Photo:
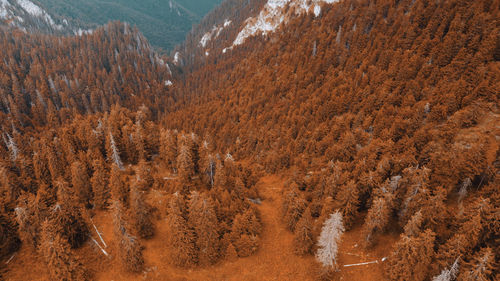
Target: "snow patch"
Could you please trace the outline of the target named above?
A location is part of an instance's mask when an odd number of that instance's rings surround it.
[[[200,45],[203,47],[205,47],[208,42],[209,41],[211,40],[212,32],[208,32],[204,34],[200,41]]]
[[[180,57],[180,53],[178,52],[177,51],[174,55],[174,59],[173,62],[176,66],[177,65],[179,64],[181,59]]]
[[[167,80],[164,82],[165,86],[169,87],[167,86],[172,86],[173,84],[173,82],[169,80]]]
[[[218,37],[224,28],[229,26],[232,22],[231,20],[226,19],[224,23],[220,26],[214,25],[211,31],[208,32],[204,34],[200,41],[200,44],[204,49],[209,41]]]
[[[245,21],[246,25],[240,32],[233,43],[233,46],[242,44],[248,37],[260,34],[265,35],[276,30],[282,23],[287,21],[293,14],[298,15],[309,12],[310,8],[314,6],[313,11],[316,17],[321,13],[320,3],[326,3],[330,4],[340,1],[338,0],[268,0],[259,14],[256,18],[250,17]]]
[[[314,8],[314,13],[316,17],[320,15],[321,11],[321,6],[317,5],[315,5]]]
[[[89,35],[93,33],[93,30],[92,29],[82,30],[80,27],[78,30],[74,31],[74,34],[80,36],[85,35]]]
[[[17,0],[18,3],[21,7],[25,11],[32,16],[41,18],[50,25],[56,29],[60,30],[64,29],[62,25],[56,24],[52,17],[44,10],[40,7],[32,2],[28,0]],[[2,0],[2,2],[6,2],[6,0]]]
[[[6,19],[8,16],[8,11],[7,9],[10,5],[10,3],[6,0],[0,0],[0,18]]]
[[[34,16],[41,17],[45,14],[45,11],[43,10],[38,6],[30,1],[26,0],[17,0],[18,3],[25,11]]]

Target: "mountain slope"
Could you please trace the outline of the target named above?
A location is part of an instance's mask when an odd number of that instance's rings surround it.
[[[88,31],[85,25],[71,19],[62,17],[56,14],[48,12],[48,11],[35,2],[27,0],[2,0],[0,3],[0,23],[9,26],[20,29],[26,32],[41,32],[60,35],[77,34],[81,34]]]
[[[244,43],[222,52],[231,45],[248,23],[245,19],[203,47],[194,39],[185,51],[191,59],[183,82],[175,86],[176,110],[165,115],[164,122],[169,127],[210,135],[239,159],[244,159],[256,166],[262,165],[267,173],[291,169],[290,183],[284,188],[284,195],[297,205],[288,219],[297,221],[307,207],[314,213],[315,227],[320,228],[325,219],[320,214],[338,209],[342,212],[347,228],[362,226],[364,234],[359,242],[369,248],[389,233],[401,234],[401,241],[435,240],[425,242],[434,246],[425,257],[402,258],[405,253],[387,248],[389,280],[421,280],[438,274],[460,257],[465,267],[470,269],[483,248],[498,252],[498,213],[500,201],[495,193],[499,185],[499,167],[498,94],[500,87],[500,44],[497,14],[499,10],[499,1],[409,1],[345,1],[322,5],[318,16],[312,11],[292,17],[273,32],[246,38]],[[418,228],[420,238],[412,240],[405,227],[418,212],[424,217]],[[410,272],[417,260],[424,261],[418,276]],[[256,10],[249,17],[254,18],[264,10]],[[462,244],[462,237],[474,237]]]
[[[78,1],[74,0],[68,1],[64,0],[39,0],[42,5],[49,11],[59,15],[77,20],[84,23],[101,25],[106,23],[111,20],[118,20],[138,26],[142,33],[148,38],[152,45],[161,47],[167,50],[171,49],[182,41],[192,25],[201,20],[203,16],[221,2],[221,0],[198,1],[188,0],[175,0],[164,1],[152,0],[142,1],[120,0],[109,1],[93,0]]]
[[[170,50],[184,39],[187,32],[191,29],[192,25],[197,23],[222,0],[211,0],[200,3],[192,0],[177,0],[161,1],[155,0],[141,1],[119,0],[111,1],[91,0],[79,1],[73,0],[69,1],[57,0],[1,0],[0,5],[0,20],[9,25],[31,32],[42,32],[56,34],[80,34],[94,29],[111,21],[119,20],[137,26],[154,46]]]
[[[59,37],[0,29],[0,84],[0,271],[7,280],[43,279],[160,280],[249,280],[290,279],[423,281],[454,274],[457,280],[497,280],[500,245],[500,112],[499,105],[500,73],[499,1],[359,0],[323,1],[281,0],[229,0],[208,15],[173,53],[174,70],[153,50],[145,38],[128,24],[114,23],[81,36]],[[321,263],[316,260],[320,238],[323,249]]]

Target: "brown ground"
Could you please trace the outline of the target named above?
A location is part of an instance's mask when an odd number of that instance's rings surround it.
[[[193,269],[182,269],[171,266],[167,260],[165,240],[166,229],[163,219],[157,222],[157,230],[154,238],[145,242],[145,249],[146,271],[142,274],[129,274],[122,271],[113,258],[106,258],[92,243],[77,252],[82,257],[86,266],[94,271],[96,280],[171,280],[175,281],[202,280],[270,280],[315,280],[319,266],[314,262],[314,257],[300,257],[293,254],[292,241],[293,235],[282,226],[279,216],[280,193],[284,180],[276,176],[266,176],[259,181],[258,186],[264,202],[259,207],[262,215],[263,231],[261,239],[261,247],[257,253],[251,257],[241,258],[233,262],[223,261],[213,266]],[[345,268],[343,264],[348,264],[378,260],[388,255],[390,248],[386,245],[390,245],[398,238],[393,236],[383,236],[377,246],[368,253],[356,245],[361,238],[360,228],[358,227],[345,234],[342,243],[339,256],[340,271],[335,275],[341,280],[351,280],[368,281],[383,280],[381,263]],[[42,262],[37,260],[31,252],[23,248],[9,264],[9,271],[6,276],[6,280],[48,280],[46,270]],[[94,220],[108,246],[107,250],[113,257],[113,233],[110,215],[106,213],[101,213],[96,216]],[[158,203],[163,200],[165,195],[160,192],[153,191],[152,196]],[[98,240],[97,235],[93,231],[93,236]]]

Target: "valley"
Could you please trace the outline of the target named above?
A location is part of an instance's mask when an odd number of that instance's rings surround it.
[[[30,280],[287,280],[492,281],[500,278],[500,56],[499,1],[355,0],[302,0],[150,1],[112,1],[0,0],[0,177],[0,280]]]

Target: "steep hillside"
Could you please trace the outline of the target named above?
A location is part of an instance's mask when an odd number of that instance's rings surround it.
[[[170,50],[184,39],[188,31],[196,24],[211,10],[223,0],[198,1],[190,0],[179,0],[159,1],[155,0],[141,1],[118,0],[112,1],[90,0],[81,1],[43,0],[1,0],[0,5],[0,20],[6,24],[30,32],[42,32],[51,34],[68,35],[80,34],[91,31],[109,22],[118,20],[137,26],[148,39],[153,46],[162,48],[166,50]]]
[[[105,24],[110,21],[117,20],[131,24],[136,25],[154,46],[161,47],[167,50],[171,50],[176,45],[182,42],[187,32],[191,29],[192,25],[197,23],[211,10],[223,0],[206,0],[202,1],[186,0],[168,0],[163,1],[153,0],[140,1],[122,0],[107,1],[95,0],[73,0],[69,1],[65,0],[39,0],[42,5],[49,11],[67,18],[71,18],[83,23],[94,25],[100,25]]]
[[[70,120],[77,114],[90,114],[98,112],[109,111],[115,103],[136,110],[143,104],[148,105],[152,111],[157,111],[162,106],[159,102],[160,93],[167,89],[171,77],[169,66],[153,51],[145,38],[136,30],[131,29],[127,24],[114,23],[98,29],[91,34],[71,37],[58,37],[47,35],[26,34],[18,31],[0,29],[0,43],[2,51],[0,58],[3,62],[0,66],[0,119],[4,126],[22,129],[27,127],[35,129],[48,125],[55,126]],[[153,105],[153,99],[157,99],[157,106]]]
[[[332,4],[320,3],[321,12],[315,15],[314,8],[297,15],[285,5],[286,19],[274,32],[257,31],[242,44],[232,45],[242,32],[265,16],[272,0],[264,8],[224,37],[194,71],[186,74],[184,83],[173,88],[178,102],[175,111],[165,115],[163,123],[169,127],[209,134],[238,159],[246,159],[255,165],[263,165],[269,174],[289,168],[295,172],[284,193],[294,207],[283,217],[292,232],[307,208],[311,212],[314,229],[320,228],[330,211],[341,210],[347,230],[362,224],[365,239],[359,243],[369,248],[391,229],[402,235],[387,263],[388,279],[423,280],[450,266],[458,259],[464,273],[475,266],[475,261],[482,257],[489,259],[489,269],[499,260],[490,252],[498,252],[498,219],[499,153],[498,108],[500,44],[497,14],[498,1],[342,1]],[[396,250],[412,243],[422,251],[421,256],[406,257],[398,263],[407,253]],[[417,233],[405,226],[418,220]],[[465,243],[461,242],[464,237],[472,237]],[[410,271],[414,266],[419,273]]]
[[[87,29],[85,24],[78,23],[78,21],[62,17],[45,9],[36,2],[34,2],[27,0],[2,0],[0,3],[0,25],[3,25],[18,28],[26,32],[39,32],[62,35],[70,35],[87,33],[91,30]]]
[[[0,80],[0,273],[5,280],[383,280],[449,281],[499,280],[500,249],[500,49],[499,1],[490,0],[468,1],[391,0],[227,0],[205,18],[172,53],[172,59],[159,57],[142,34],[128,24],[112,23],[85,35],[63,37],[26,33],[10,28],[0,28]]]

